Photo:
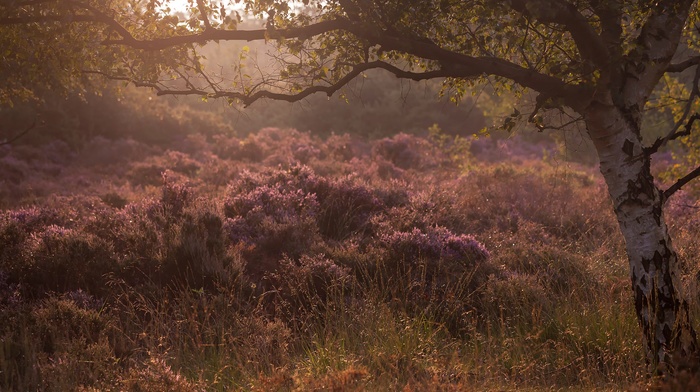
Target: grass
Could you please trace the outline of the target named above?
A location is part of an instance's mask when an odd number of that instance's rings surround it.
[[[88,188],[85,195],[37,198],[32,204],[8,199],[0,217],[0,237],[6,246],[0,249],[0,390],[162,391],[389,391],[586,391],[641,390],[650,389],[630,292],[623,246],[603,185],[594,170],[532,160],[491,164],[469,163],[467,171],[455,168],[451,158],[426,141],[408,143],[406,134],[397,140],[422,160],[414,166],[384,170],[389,163],[380,153],[396,141],[385,139],[381,149],[354,150],[355,159],[334,154],[332,142],[309,141],[317,155],[308,165],[269,166],[264,155],[252,162],[206,155],[214,147],[201,140],[199,154],[169,153],[147,157],[150,164],[168,169],[167,160],[177,155],[180,162],[208,156],[205,168],[230,166],[232,181],[226,190],[207,181],[215,175],[203,169],[165,176],[161,189],[135,184],[121,185],[123,190]],[[681,254],[687,257],[697,250],[695,209],[670,208],[669,219]],[[274,130],[276,147],[260,149],[276,155],[297,136]],[[271,129],[256,136],[256,143],[264,146]],[[143,164],[128,160],[120,173]],[[691,294],[698,292],[691,279],[685,279]],[[694,276],[697,267],[687,266],[687,276]],[[113,169],[97,167],[101,177]],[[275,155],[274,162],[293,158]],[[689,194],[683,204],[696,203]],[[68,173],[86,168],[66,167]],[[39,184],[29,178],[27,187]]]

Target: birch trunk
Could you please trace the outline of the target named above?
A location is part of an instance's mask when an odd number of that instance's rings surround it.
[[[647,361],[653,372],[662,373],[674,370],[668,366],[697,353],[697,342],[695,332],[690,322],[688,304],[683,294],[678,269],[678,257],[673,247],[664,218],[664,203],[663,192],[655,185],[650,169],[650,157],[644,153],[639,128],[639,113],[630,113],[612,104],[593,102],[584,114],[588,130],[596,148],[600,161],[600,169],[606,182],[620,228],[625,239],[636,312],[643,335],[643,343]]]

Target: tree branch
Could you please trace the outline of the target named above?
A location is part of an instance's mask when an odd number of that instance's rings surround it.
[[[442,65],[443,71],[450,70],[450,76],[459,77],[477,77],[483,75],[493,75],[510,79],[523,86],[543,93],[548,96],[564,98],[567,105],[574,107],[585,102],[580,98],[587,96],[588,90],[581,86],[568,84],[558,78],[550,76],[497,57],[474,57],[446,49],[425,38],[394,31],[383,30],[375,24],[356,22],[341,18],[317,22],[309,25],[284,29],[232,30],[220,30],[213,27],[198,33],[162,38],[138,39],[116,20],[102,11],[80,0],[67,0],[70,5],[87,10],[95,20],[112,28],[122,39],[103,41],[104,45],[122,45],[141,50],[154,51],[182,45],[201,43],[209,41],[244,41],[297,38],[302,40],[334,31],[346,31],[367,42],[371,45],[380,45],[384,51],[396,51],[435,61]],[[571,24],[584,28],[575,15],[567,15]],[[556,0],[557,4],[567,4],[560,0]]]
[[[490,75],[499,76],[510,79],[523,86],[543,93],[551,97],[560,97],[566,99],[568,104],[573,107],[585,101],[587,90],[581,86],[570,85],[558,78],[540,73],[533,69],[525,68],[512,62],[495,57],[474,57],[445,49],[429,40],[418,37],[409,37],[397,33],[380,30],[372,26],[353,24],[349,24],[343,29],[375,45],[380,45],[384,50],[389,51],[393,50],[439,62],[445,68],[451,68],[459,75],[455,77],[476,77],[482,75]]]
[[[13,137],[7,140],[0,142],[0,146],[8,145],[14,142],[28,133],[33,129],[35,128],[36,124],[36,118],[27,128]]]
[[[671,64],[667,67],[666,72],[671,73],[677,73],[682,72],[691,67],[700,64],[700,56],[695,56],[679,63]]]
[[[201,18],[203,21],[205,26],[205,30],[210,30],[212,27],[210,23],[207,11],[204,3],[203,0],[197,0],[197,5],[199,10],[201,14]]]
[[[213,28],[196,34],[192,34],[163,38],[158,38],[147,40],[140,40],[136,39],[129,34],[121,40],[111,40],[103,42],[106,45],[123,45],[138,49],[149,51],[154,51],[161,50],[175,46],[199,43],[210,41],[248,41],[274,39],[307,38],[336,30],[340,30],[347,26],[350,22],[340,19],[324,21],[305,26],[283,29],[233,30],[221,30]]]
[[[594,13],[598,16],[602,29],[601,34],[601,38],[608,48],[610,55],[610,61],[614,61],[622,57],[622,32],[623,32],[621,20],[623,14],[621,0],[591,0],[590,4]]]
[[[610,56],[608,50],[601,37],[590,24],[586,18],[579,12],[575,5],[563,0],[511,0],[510,5],[514,10],[524,15],[528,15],[532,16],[542,23],[546,24],[550,23],[562,25],[571,35],[583,58],[589,60],[599,68],[607,68],[610,61]]]
[[[675,183],[663,192],[663,199],[666,200],[672,195],[679,190],[685,185],[692,180],[699,176],[700,176],[700,166],[699,166],[682,178]]]
[[[690,134],[692,129],[693,123],[698,120],[700,120],[700,113],[694,113],[688,120],[684,127],[684,131],[669,133],[666,138],[661,139],[657,139],[652,145],[644,149],[645,154],[650,155],[656,152],[664,145],[669,141],[675,140],[680,137],[686,136]]]
[[[669,133],[663,139],[658,139],[649,147],[644,150],[647,155],[650,155],[658,151],[658,149],[662,147],[670,141],[690,134],[694,122],[700,118],[700,114],[696,113],[688,119],[683,131],[677,132],[681,125],[686,119],[696,98],[700,95],[700,66],[697,66],[692,84],[692,88],[688,98],[688,100],[683,113],[680,119],[676,123]]]
[[[312,86],[296,93],[281,93],[268,90],[261,90],[251,94],[246,94],[232,91],[208,90],[197,88],[188,83],[188,88],[181,90],[168,89],[153,82],[144,82],[125,76],[111,75],[101,71],[89,70],[83,73],[90,74],[97,74],[115,80],[127,81],[138,87],[148,87],[154,89],[157,95],[196,95],[211,98],[227,98],[239,100],[246,107],[260,99],[266,98],[291,102],[296,102],[316,93],[324,93],[331,96],[350,81],[364,72],[371,69],[384,69],[399,78],[411,79],[416,81],[444,77],[461,77],[459,70],[449,69],[444,69],[422,72],[412,72],[404,70],[383,61],[374,61],[353,66],[349,72],[333,84]]]
[[[635,48],[627,55],[624,62],[625,72],[628,76],[624,88],[623,96],[626,101],[623,105],[629,107],[635,105],[640,102],[639,97],[648,98],[657,84],[660,78],[667,70],[677,50],[681,35],[694,0],[657,0],[649,5],[649,15],[643,25],[635,43]],[[639,67],[640,62],[645,63],[645,67]]]

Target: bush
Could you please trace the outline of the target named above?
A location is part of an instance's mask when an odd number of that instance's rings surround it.
[[[248,191],[236,192],[235,188],[229,189],[229,196],[224,202],[224,213],[227,218],[226,227],[230,240],[234,243],[242,243],[254,247],[255,253],[270,256],[275,258],[287,253],[296,258],[311,247],[317,239],[316,216],[318,212],[318,204],[315,195],[307,193],[299,189],[295,191],[282,190],[267,185],[263,185]],[[249,270],[257,271],[270,267],[260,263],[248,263]]]
[[[65,292],[81,289],[91,293],[100,295],[105,293],[105,276],[116,272],[120,269],[117,262],[113,257],[113,250],[111,244],[93,235],[76,230],[54,225],[49,225],[40,232],[33,233],[26,243],[26,256],[16,270],[9,272],[16,274],[18,280],[32,289],[34,295],[39,295],[49,291]]]
[[[321,317],[329,301],[336,300],[342,300],[344,293],[353,283],[354,279],[349,268],[341,266],[321,254],[316,256],[302,255],[297,262],[288,257],[283,257],[278,269],[268,275],[269,283],[274,290],[276,305],[287,319],[292,319],[302,317]]]
[[[400,133],[390,138],[385,138],[376,142],[373,148],[373,154],[380,156],[398,167],[402,169],[412,169],[419,168],[425,165],[436,165],[436,155],[437,151],[431,148],[429,143],[425,139],[401,133]]]
[[[460,263],[466,266],[473,266],[489,258],[489,253],[474,237],[467,235],[455,235],[445,228],[435,227],[424,233],[416,228],[409,232],[395,232],[383,235],[380,240],[399,257],[408,260],[414,261],[421,258],[432,260],[443,260],[449,263]]]
[[[192,211],[188,211],[178,229],[174,240],[166,250],[166,255],[159,272],[164,282],[172,281],[178,282],[187,287],[214,289],[217,284],[230,284],[237,272],[233,263],[234,258],[227,248],[227,243],[224,231],[222,218],[213,212],[202,209],[195,209]]]

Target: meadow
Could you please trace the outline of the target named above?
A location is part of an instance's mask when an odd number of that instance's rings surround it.
[[[193,133],[164,145],[126,139],[94,137],[77,150],[58,140],[39,145],[2,145],[0,154],[0,390],[83,391],[321,391],[644,390],[648,388],[693,388],[683,373],[664,387],[647,380],[639,328],[635,319],[624,245],[602,180],[596,168],[565,162],[551,148],[505,140],[398,135],[370,141],[334,134],[324,139],[290,129],[266,128],[245,137]],[[699,316],[696,255],[700,252],[700,213],[694,193],[681,191],[670,200],[668,219],[683,265],[694,314]]]

